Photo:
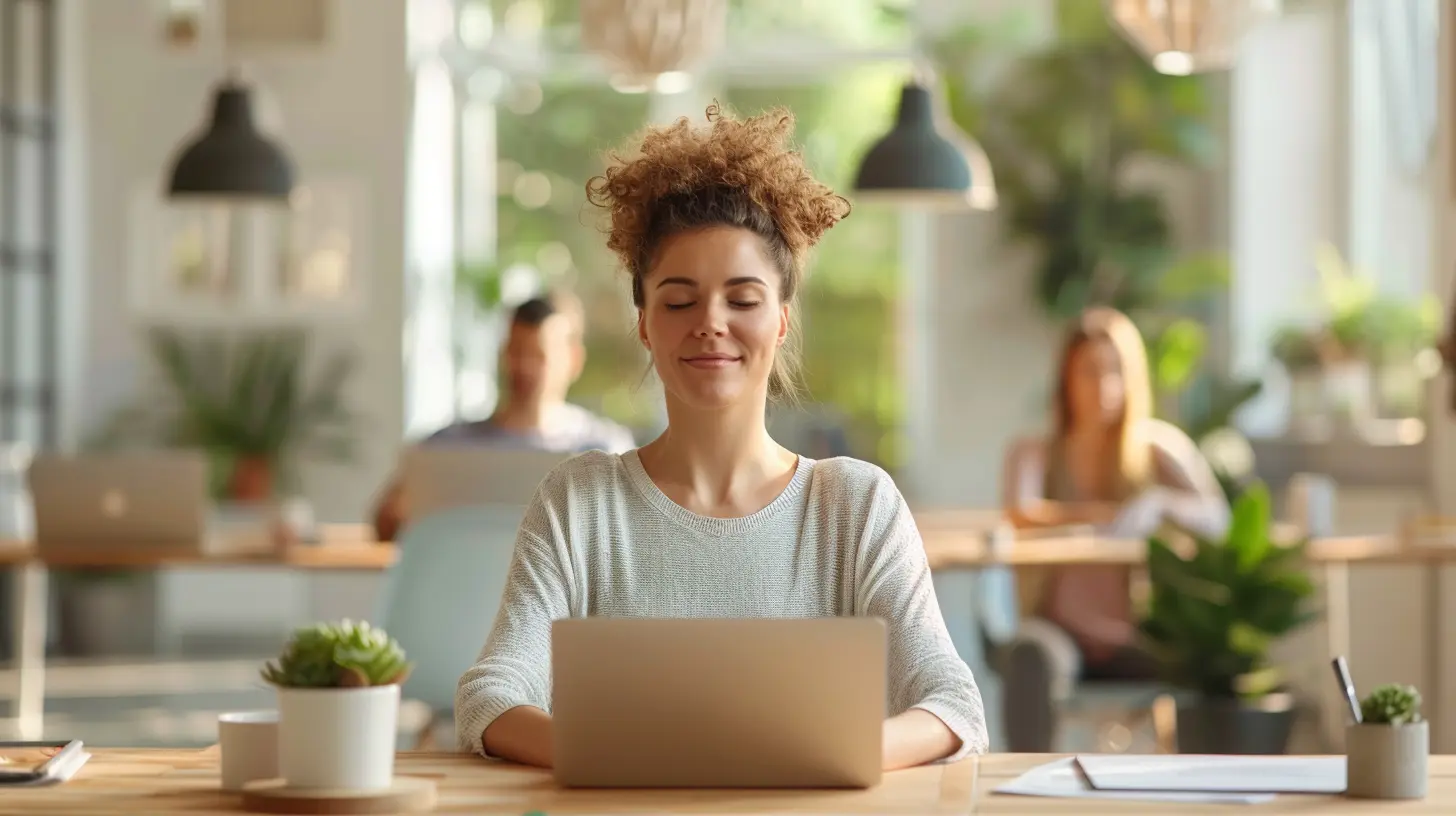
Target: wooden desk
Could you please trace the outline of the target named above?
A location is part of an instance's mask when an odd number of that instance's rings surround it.
[[[22,739],[38,739],[43,731],[45,646],[47,641],[49,580],[48,569],[102,570],[154,570],[176,568],[275,568],[295,570],[360,571],[384,571],[395,563],[399,550],[391,543],[333,540],[317,545],[300,545],[273,552],[216,554],[127,551],[79,551],[39,554],[26,542],[0,541],[0,566],[15,569],[16,583],[9,612],[17,681],[13,692],[16,735]]]
[[[1015,797],[991,793],[996,786],[1053,757],[1049,755],[993,755],[944,766],[931,766],[889,773],[879,787],[864,791],[560,790],[552,782],[549,772],[490,762],[461,754],[401,753],[396,772],[431,777],[438,783],[439,803],[434,813],[513,814],[530,813],[860,813],[893,814],[935,813],[982,814],[1017,813],[1061,814],[1186,813],[1200,812],[1360,814],[1456,812],[1456,756],[1432,757],[1428,797],[1425,801],[1392,803],[1347,800],[1339,796],[1283,796],[1266,806],[1193,806],[1093,800]],[[220,792],[215,750],[134,750],[101,748],[74,779],[55,787],[6,790],[0,803],[4,812],[106,816],[110,814],[217,814],[238,812],[237,795]]]

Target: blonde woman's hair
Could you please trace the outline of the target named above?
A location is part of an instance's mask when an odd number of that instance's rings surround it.
[[[1106,343],[1118,360],[1124,391],[1121,414],[1109,432],[1117,436],[1119,456],[1111,465],[1120,489],[1132,490],[1149,484],[1153,477],[1151,447],[1147,434],[1153,410],[1153,401],[1147,353],[1141,334],[1133,322],[1125,314],[1113,309],[1100,307],[1084,311],[1068,334],[1062,351],[1055,402],[1054,442],[1058,451],[1070,429],[1071,409],[1068,385],[1071,363],[1075,352],[1089,344],[1099,342]]]

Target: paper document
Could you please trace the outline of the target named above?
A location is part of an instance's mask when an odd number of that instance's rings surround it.
[[[1131,791],[1099,791],[1090,785],[1078,767],[1074,758],[1064,758],[1041,765],[996,788],[995,792],[1000,794],[1051,797],[1190,803],[1259,804],[1272,801],[1275,797],[1271,794],[1204,793],[1168,791],[1137,792]]]
[[[91,756],[88,752],[80,751],[67,760],[48,768],[45,774],[34,779],[11,781],[4,782],[3,787],[8,788],[13,787],[46,786],[62,783],[72,778],[79,769],[84,766]]]
[[[1345,756],[1134,755],[1081,755],[1075,758],[1093,788],[1105,791],[1177,791],[1263,793],[1343,793],[1346,789]]]

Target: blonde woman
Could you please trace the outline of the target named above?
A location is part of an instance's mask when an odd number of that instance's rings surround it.
[[[1178,428],[1153,418],[1147,355],[1138,328],[1121,312],[1099,308],[1084,313],[1069,333],[1059,363],[1052,430],[1045,438],[1017,442],[1008,453],[1003,492],[1006,514],[1020,528],[1088,525],[1108,535],[1143,537],[1166,521],[1205,535],[1219,536],[1228,524],[1230,509],[1216,477],[1192,440]],[[1050,570],[1041,586],[1023,585],[1023,602],[1037,619],[1024,626],[1024,635],[1008,652],[1006,715],[1012,750],[1050,750],[1051,697],[1070,686],[1069,674],[1089,679],[1146,679],[1154,674],[1152,659],[1136,646],[1128,569],[1114,566],[1077,566]]]

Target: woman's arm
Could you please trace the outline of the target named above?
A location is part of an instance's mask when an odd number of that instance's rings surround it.
[[[886,720],[884,724],[882,751],[883,770],[896,770],[920,765],[950,756],[961,746],[961,741],[949,727],[935,715],[923,709],[913,708]]]
[[[982,698],[969,668],[959,656],[946,629],[935,594],[923,545],[906,503],[889,476],[880,470],[864,502],[870,508],[856,551],[856,613],[881,618],[887,627],[890,718],[885,722],[883,756],[887,770],[986,752],[988,743]]]
[[[1193,533],[1210,538],[1220,538],[1226,533],[1231,514],[1228,500],[1211,467],[1194,441],[1178,428],[1167,423],[1157,422],[1149,441],[1159,485],[1155,502],[1167,520]]]
[[[1080,502],[1051,501],[1045,497],[1045,458],[1044,443],[1033,438],[1016,441],[1008,448],[1004,463],[1002,492],[1004,513],[1014,526],[1021,528],[1039,528],[1078,525],[1104,526],[1115,520],[1120,508],[1116,503],[1092,501]]]
[[[550,731],[551,658],[550,635],[552,621],[569,616],[569,599],[562,556],[548,540],[550,526],[539,491],[528,510],[518,537],[499,612],[478,662],[464,673],[457,688],[455,706],[457,735],[461,750],[549,768],[553,752]]]
[[[523,705],[508,710],[498,716],[483,732],[482,739],[485,754],[536,767],[551,768],[553,761],[552,723],[549,713],[533,706]]]

